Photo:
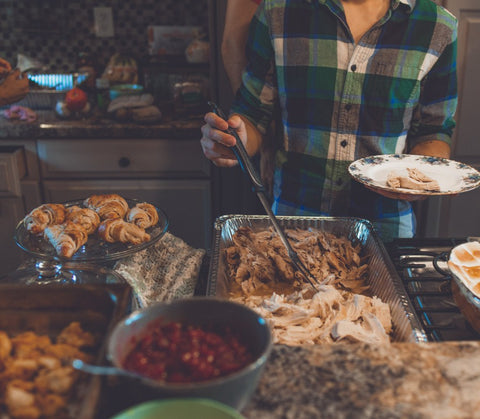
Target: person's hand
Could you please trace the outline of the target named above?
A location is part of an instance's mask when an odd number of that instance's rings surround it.
[[[366,188],[378,194],[391,199],[408,201],[411,202],[425,200],[428,196],[425,195],[409,194],[398,192],[394,192],[368,186],[369,185],[364,185]]]
[[[9,73],[12,69],[10,63],[4,59],[0,58],[0,76],[5,75],[3,74]]]
[[[217,166],[222,167],[232,167],[239,164],[231,148],[236,144],[235,138],[231,135],[223,132],[230,127],[236,130],[245,145],[247,136],[245,124],[240,117],[233,115],[227,122],[214,113],[210,112],[206,114],[204,119],[206,124],[201,127],[202,137],[200,141],[205,156]]]
[[[0,106],[6,105],[17,102],[25,97],[29,91],[29,82],[28,77],[22,75],[19,69],[12,71],[8,74],[0,85]]]

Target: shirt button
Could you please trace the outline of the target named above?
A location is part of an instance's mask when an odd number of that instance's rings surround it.
[[[356,71],[357,67],[354,63],[351,67],[351,71],[354,72]]]
[[[338,180],[337,178],[336,184],[339,186],[341,186],[343,182],[343,181],[340,177]]]
[[[339,144],[343,147],[346,147],[348,143],[346,140],[344,140]]]
[[[347,104],[346,103],[345,108],[347,111],[351,110],[352,106],[351,104]]]

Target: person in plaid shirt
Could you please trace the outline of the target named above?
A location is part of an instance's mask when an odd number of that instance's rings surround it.
[[[260,147],[277,102],[280,106],[284,141],[278,144],[273,190],[273,210],[278,215],[322,215],[362,217],[371,221],[385,242],[397,237],[412,237],[415,233],[415,216],[406,195],[373,192],[350,178],[347,168],[351,162],[370,155],[401,153],[417,154],[449,158],[457,100],[456,59],[457,21],[453,15],[430,0],[263,0],[250,24],[247,46],[248,64],[234,102],[228,123],[212,113],[205,114],[201,143],[205,156],[219,166],[230,167],[238,163],[229,147],[235,144],[235,138],[221,131],[229,126],[237,130],[250,155],[254,155]]]

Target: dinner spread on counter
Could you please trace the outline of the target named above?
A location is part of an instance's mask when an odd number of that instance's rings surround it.
[[[294,250],[316,280],[316,288],[309,286],[292,263],[284,244],[265,216],[245,216],[222,216],[217,222],[209,282],[224,282],[228,292],[207,293],[253,309],[269,326],[274,343],[292,346],[361,342],[376,345],[387,345],[392,341],[416,341],[415,324],[405,308],[401,293],[385,265],[375,232],[367,220],[327,217],[280,217],[284,230]],[[29,330],[10,336],[0,331],[0,407],[9,419],[31,418],[36,419],[76,417],[68,410],[80,376],[72,367],[73,358],[90,363],[98,362],[90,348],[98,344],[93,335],[83,330],[75,321],[55,338],[40,336]],[[252,363],[251,342],[244,340],[235,327],[225,329],[191,326],[177,320],[148,327],[121,360],[120,367],[159,382],[163,387],[203,385],[237,375]],[[75,241],[78,234],[84,244],[92,235],[106,244],[117,242],[140,243],[150,240],[147,230],[158,223],[163,211],[148,203],[129,200],[115,194],[90,196],[74,203],[45,204],[32,211],[20,222],[29,235],[47,239],[59,254],[72,256],[76,250],[59,244]],[[452,260],[478,285],[478,262],[480,251],[477,243],[454,254]],[[142,276],[139,265],[151,269],[148,257],[137,259],[134,269]],[[408,173],[418,181],[432,182],[416,169]],[[34,350],[25,350],[24,343],[33,346]],[[139,229],[143,234],[131,234]],[[154,251],[154,245],[145,250]]]
[[[33,235],[42,236],[54,247],[59,256],[70,258],[88,241],[89,236],[97,234],[100,239],[110,243],[118,242],[136,244],[148,242],[152,237],[145,231],[150,227],[155,226],[159,220],[158,212],[152,204],[145,202],[140,202],[130,207],[127,201],[119,195],[115,194],[91,195],[83,201],[82,206],[75,205],[69,206],[63,204],[53,203],[44,204],[34,209],[24,218],[23,223],[27,231]]]

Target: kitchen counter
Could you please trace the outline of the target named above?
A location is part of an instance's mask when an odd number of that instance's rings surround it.
[[[303,419],[320,418],[325,419],[360,418],[432,418],[441,419],[480,418],[480,399],[477,392],[480,387],[480,342],[418,343],[397,343],[387,346],[370,346],[362,344],[299,347],[275,346],[254,397],[242,413],[247,418],[278,419],[282,418]]]
[[[372,346],[360,343],[293,347],[275,344],[258,387],[251,400],[241,412],[246,419],[405,419],[469,419],[480,418],[480,399],[477,392],[480,387],[480,342],[450,342],[446,343],[395,343],[384,346]],[[140,402],[132,399],[131,389],[118,384],[105,386],[104,400],[113,400],[109,409],[102,409],[97,419],[107,419],[116,413]]]
[[[154,124],[143,124],[131,122],[122,122],[102,116],[93,115],[87,118],[79,119],[59,119],[53,111],[36,111],[38,119],[31,123],[23,121],[12,121],[0,116],[0,139],[12,139],[19,138],[24,139],[89,138],[166,138],[170,139],[200,137],[200,128],[203,122],[202,116],[180,117],[175,119],[167,118],[162,122]]]

